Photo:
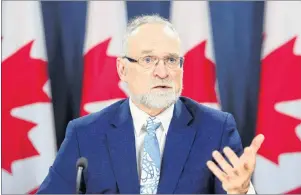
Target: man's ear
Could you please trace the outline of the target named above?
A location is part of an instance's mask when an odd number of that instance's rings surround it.
[[[124,60],[122,58],[118,57],[116,61],[116,65],[118,74],[120,78],[120,80],[125,81],[123,82],[127,82],[127,69],[126,64]]]

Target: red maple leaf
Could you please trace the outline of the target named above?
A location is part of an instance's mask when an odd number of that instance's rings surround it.
[[[26,193],[24,194],[36,194],[39,189],[39,187],[37,187],[33,189]]]
[[[217,98],[215,90],[215,79],[216,81],[215,67],[213,62],[205,56],[206,41],[204,41],[199,44],[193,48],[188,51],[185,55],[184,71],[183,86],[183,95],[191,98],[198,102],[217,103]]]
[[[282,114],[275,110],[275,104],[284,101],[296,100],[301,98],[301,56],[294,55],[293,48],[297,37],[295,37],[275,50],[262,60],[261,74],[258,117],[257,126],[257,134],[261,133],[265,135],[266,139],[260,149],[259,154],[278,164],[278,156],[283,153],[297,152],[301,152],[301,145],[300,141],[297,137],[295,130],[296,127],[301,121],[295,118]]]
[[[295,189],[285,193],[283,194],[301,194],[301,187],[299,187]]]
[[[47,79],[47,75],[46,62],[42,60],[30,58],[30,52],[32,47],[33,41],[31,41],[18,50],[8,58],[3,61],[2,66],[2,122],[2,168],[10,173],[11,173],[11,166],[12,162],[18,160],[34,156],[39,154],[28,138],[28,133],[36,124],[15,117],[11,115],[13,109],[22,106],[38,102],[50,102],[50,100],[46,94],[41,90]]]
[[[125,98],[126,96],[119,87],[118,84],[120,80],[119,76],[116,69],[116,57],[110,56],[107,55],[107,50],[111,40],[110,38],[94,46],[96,47],[90,49],[84,57],[84,65],[83,88],[83,94],[81,106],[81,116],[88,114],[83,108],[85,104],[96,101],[107,100],[117,98]]]

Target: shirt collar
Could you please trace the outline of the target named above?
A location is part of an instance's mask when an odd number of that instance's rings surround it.
[[[146,124],[147,119],[151,116],[149,115],[140,109],[133,103],[131,99],[130,98],[129,105],[130,109],[133,120],[134,130],[135,128],[135,134],[138,135],[141,133],[143,125]],[[155,117],[161,122],[161,127],[163,127],[163,130],[166,135],[173,115],[174,105],[173,103],[172,105]]]

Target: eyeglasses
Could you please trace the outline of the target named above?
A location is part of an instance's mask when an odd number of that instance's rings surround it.
[[[142,67],[148,69],[153,67],[156,65],[157,65],[161,58],[160,58],[157,56],[148,56],[140,57],[138,60],[125,56],[122,57],[125,58],[131,62],[140,64]],[[166,65],[171,69],[182,68],[184,61],[184,57],[168,56],[166,56],[162,58],[165,64]]]

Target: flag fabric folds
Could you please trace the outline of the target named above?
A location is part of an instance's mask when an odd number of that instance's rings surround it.
[[[257,164],[254,178],[258,193],[271,193],[275,194],[292,193],[301,193],[301,90],[301,27],[300,23],[301,13],[301,2],[297,1],[268,1],[266,5],[264,25],[264,38],[262,60],[260,78],[261,76],[259,93],[258,116],[256,134],[261,133],[265,135],[266,139],[261,148],[257,157]]]
[[[50,87],[47,70],[47,63],[46,50],[44,40],[44,31],[40,5],[38,1],[6,1],[2,3],[3,9],[2,28],[3,26],[2,43],[2,62],[1,66],[2,74],[2,110],[1,108],[2,119],[2,192],[6,194],[34,193],[37,189],[45,177],[55,157],[56,147]]]
[[[126,86],[120,80],[116,70],[116,58],[121,55],[122,49],[122,39],[125,32],[126,24],[126,15],[125,2],[121,1],[91,1],[88,6],[87,15],[86,35],[84,53],[83,83],[82,94],[81,109],[80,114],[81,116],[98,111],[107,106],[121,99],[127,97],[126,92]],[[111,23],[107,21],[115,21]]]
[[[205,105],[218,109],[220,107],[218,102],[216,85],[216,68],[214,60],[213,48],[211,34],[211,25],[209,7],[209,3],[204,1],[174,1],[171,5],[171,21],[180,35],[183,52],[182,50],[185,60],[184,66],[183,95],[191,98]],[[189,14],[187,14],[187,10],[189,10]]]

